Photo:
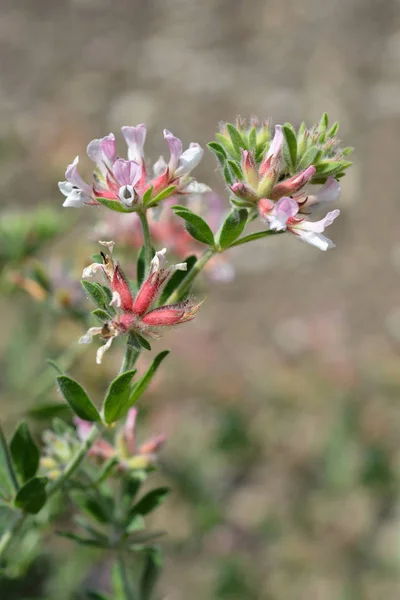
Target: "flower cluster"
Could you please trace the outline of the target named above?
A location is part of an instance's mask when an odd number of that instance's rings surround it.
[[[309,221],[307,217],[312,211],[325,203],[339,200],[341,189],[338,179],[344,175],[344,171],[351,163],[344,159],[351,152],[351,148],[340,149],[336,135],[338,127],[335,123],[329,130],[327,117],[325,114],[319,124],[308,130],[302,125],[297,133],[291,125],[277,125],[272,140],[269,122],[253,122],[251,127],[239,119],[235,128],[232,124],[222,125],[221,133],[217,135],[218,142],[212,142],[209,146],[221,163],[225,179],[233,196],[231,200],[234,205],[256,211],[273,231],[288,231],[298,236],[304,241],[324,250],[334,246],[333,242],[321,234],[340,213],[339,209],[329,212],[324,219],[314,222]],[[322,184],[316,192],[306,188],[307,184]]]
[[[129,283],[118,263],[113,257],[114,242],[98,242],[108,249],[108,253],[101,252],[103,263],[94,263],[83,270],[82,278],[92,278],[98,272],[102,273],[105,277],[112,293],[112,298],[110,304],[117,312],[116,316],[101,327],[93,327],[80,339],[80,343],[90,343],[94,335],[99,335],[106,340],[105,344],[98,349],[96,363],[101,364],[104,353],[109,349],[114,339],[119,336],[131,332],[152,338],[160,337],[156,330],[160,327],[173,326],[189,321],[193,319],[200,305],[195,303],[193,299],[189,298],[181,303],[166,305],[151,309],[152,305],[157,301],[163,288],[173,273],[177,270],[185,271],[187,267],[185,262],[167,268],[165,256],[166,249],[157,252],[151,262],[150,269],[147,277],[142,284],[136,296],[133,296]]]
[[[207,186],[199,183],[190,176],[191,171],[200,163],[204,151],[198,143],[191,143],[188,149],[183,151],[182,141],[165,128],[164,137],[168,144],[170,152],[170,158],[168,164],[161,156],[150,171],[146,164],[144,153],[144,146],[147,130],[144,124],[136,126],[123,126],[122,133],[128,147],[128,160],[118,157],[115,136],[111,133],[103,138],[91,141],[87,148],[87,154],[96,166],[91,183],[87,183],[81,176],[78,169],[79,156],[68,166],[65,174],[66,180],[59,183],[59,189],[66,198],[63,207],[81,207],[85,205],[104,205],[120,212],[129,212],[138,210],[144,205],[148,207],[156,206],[161,200],[174,194],[202,193],[208,190]]]
[[[157,453],[166,440],[165,435],[161,434],[154,437],[148,440],[141,445],[137,445],[135,428],[136,428],[137,412],[136,408],[131,408],[128,412],[126,419],[122,426],[118,430],[114,439],[114,445],[103,439],[97,440],[92,446],[88,455],[98,458],[102,461],[115,460],[118,466],[121,471],[130,470],[146,470],[154,466],[157,460]],[[74,418],[78,436],[81,441],[86,441],[92,426],[92,424],[79,418]]]

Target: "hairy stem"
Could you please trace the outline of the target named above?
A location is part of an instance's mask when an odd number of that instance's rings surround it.
[[[152,258],[152,248],[150,232],[146,212],[137,212],[141,223],[143,233],[144,243],[144,251],[145,269],[145,273],[149,269]]]
[[[180,301],[184,295],[188,290],[194,280],[203,269],[216,252],[213,248],[207,248],[200,257],[197,261],[193,267],[175,290],[169,297],[166,302],[166,304],[172,304]]]

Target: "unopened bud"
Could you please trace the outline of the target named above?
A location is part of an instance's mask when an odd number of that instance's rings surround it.
[[[243,150],[242,155],[242,170],[245,181],[254,189],[258,189],[257,188],[259,181],[258,174],[254,158],[251,152],[247,150]]]
[[[235,182],[231,187],[231,191],[239,198],[246,201],[253,203],[257,202],[259,197],[257,193],[248,185],[242,182]]]
[[[281,182],[274,186],[269,196],[272,200],[277,200],[282,197],[287,196],[291,196],[299,191],[303,188],[305,184],[309,182],[316,172],[316,168],[312,165],[300,173],[288,179]]]

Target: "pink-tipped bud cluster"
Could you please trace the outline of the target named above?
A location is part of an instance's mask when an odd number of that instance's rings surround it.
[[[147,168],[144,153],[144,146],[147,130],[144,124],[136,126],[125,126],[121,129],[128,148],[128,160],[117,156],[115,135],[111,133],[103,138],[92,140],[87,147],[87,154],[96,166],[93,176],[93,180],[89,185],[80,175],[78,169],[79,157],[76,157],[72,164],[68,166],[65,174],[66,180],[59,183],[59,189],[66,198],[63,207],[81,207],[85,205],[100,205],[102,199],[122,204],[125,210],[138,210],[146,197],[146,206],[156,206],[161,193],[161,199],[178,194],[202,193],[210,190],[207,186],[199,183],[190,176],[191,171],[200,163],[204,151],[198,143],[192,143],[184,152],[181,141],[168,130],[164,130],[164,137],[168,144],[170,152],[170,158],[168,164],[161,156],[151,169]]]
[[[136,438],[136,430],[137,410],[132,407],[128,412],[125,421],[115,434],[114,444],[102,439],[97,440],[90,449],[89,455],[96,458],[101,461],[116,460],[119,471],[146,470],[156,465],[158,453],[166,439],[165,435],[158,435],[149,439],[142,444],[138,445]],[[91,429],[92,424],[79,418],[75,418],[76,431],[81,441],[85,441]]]
[[[94,327],[89,329],[85,335],[81,337],[80,343],[90,343],[94,335],[99,335],[107,341],[97,352],[96,362],[100,365],[104,354],[110,347],[116,337],[132,332],[152,338],[158,338],[157,328],[178,325],[193,319],[200,305],[190,298],[180,303],[151,308],[159,297],[167,281],[176,270],[186,270],[186,262],[167,267],[165,255],[166,249],[156,252],[150,266],[150,270],[135,298],[132,294],[128,281],[118,263],[113,257],[114,242],[99,242],[108,249],[108,253],[102,252],[103,263],[93,263],[83,271],[83,278],[89,278],[101,271],[105,277],[112,293],[111,305],[117,310],[117,316],[112,320],[105,323],[103,327]]]

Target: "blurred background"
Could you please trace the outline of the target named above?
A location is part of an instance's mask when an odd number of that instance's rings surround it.
[[[166,152],[161,130],[166,126],[187,143],[211,141],[219,120],[233,121],[237,114],[312,125],[326,110],[333,121],[340,120],[343,145],[355,146],[354,165],[343,180],[342,215],[328,231],[338,248],[325,254],[286,235],[238,248],[228,257],[236,276],[228,284],[205,276],[198,286],[198,296],[208,296],[196,320],[153,345],[156,352],[168,346],[173,351],[144,402],[140,434],[164,432],[168,435],[158,479],[175,490],[156,518],[169,534],[164,544],[167,563],[158,589],[162,598],[208,600],[352,600],[393,599],[400,596],[400,223],[398,205],[398,157],[400,153],[400,4],[398,0],[254,0],[250,2],[235,0],[2,0],[0,10],[0,219],[0,356],[1,416],[9,432],[28,410],[38,441],[51,413],[45,408],[57,399],[47,357],[57,358],[97,397],[114,375],[123,351],[116,343],[102,369],[94,364],[94,348],[77,346],[90,307],[80,290],[79,276],[105,227],[105,210],[65,210],[56,184],[75,155],[81,154],[83,174],[91,172],[85,153],[87,142],[126,125],[146,122],[149,128],[146,154],[155,158]],[[0,581],[2,599],[81,600],[87,582],[107,581],[108,557],[53,536],[44,516],[18,550],[19,566]],[[195,175],[227,198],[212,155],[208,152]]]

